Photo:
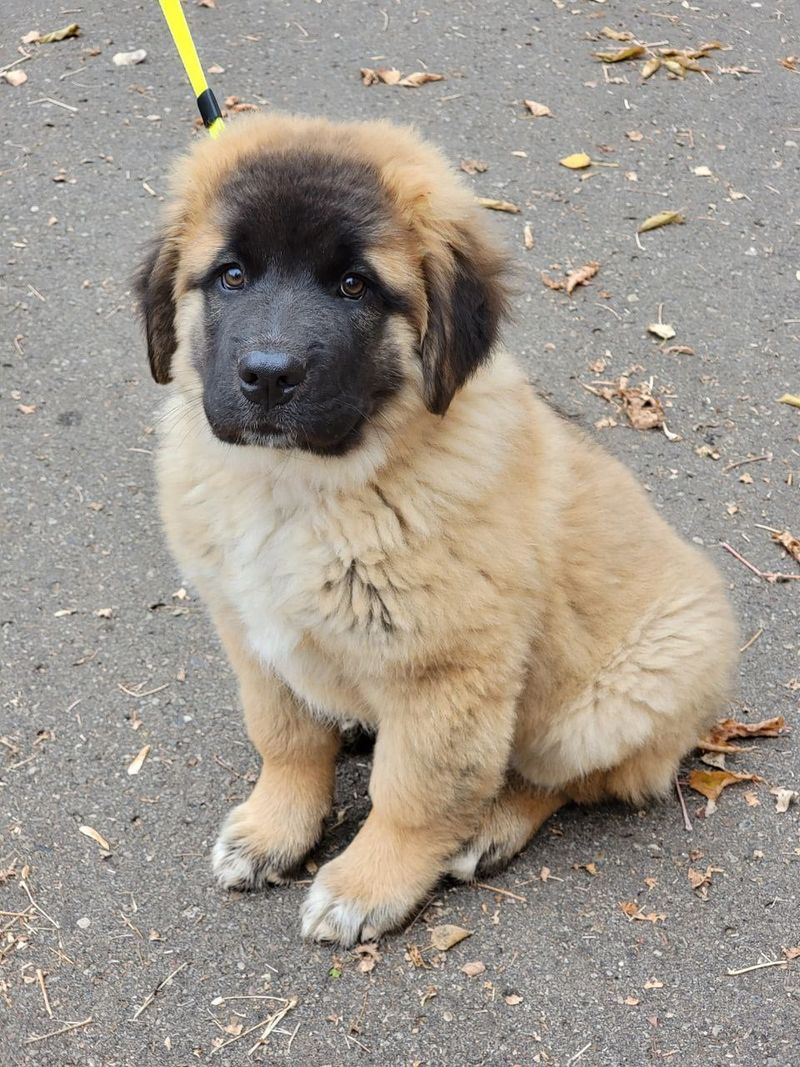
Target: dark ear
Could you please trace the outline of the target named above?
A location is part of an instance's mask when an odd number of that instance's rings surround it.
[[[144,261],[137,272],[134,284],[146,330],[150,366],[153,377],[158,384],[165,384],[171,381],[171,360],[177,346],[174,321],[175,309],[174,286],[179,254],[175,241],[167,236],[154,239]]]
[[[507,294],[503,279],[507,269],[506,258],[478,232],[472,233],[465,230],[457,244],[448,244],[445,255],[429,256],[424,262],[428,308],[427,326],[421,345],[425,404],[432,413],[444,415],[455,393],[488,357],[496,340],[500,321],[507,308]]]

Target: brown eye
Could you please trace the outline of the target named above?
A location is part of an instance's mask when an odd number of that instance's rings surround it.
[[[222,286],[227,289],[239,289],[243,287],[245,278],[242,268],[236,264],[232,264],[225,268],[221,275]]]
[[[342,295],[350,299],[360,299],[366,290],[366,283],[363,278],[356,274],[348,273],[343,276],[339,285],[339,290]]]

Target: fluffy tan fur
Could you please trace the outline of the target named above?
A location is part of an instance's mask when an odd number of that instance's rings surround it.
[[[321,121],[263,117],[233,125],[218,142],[202,144],[179,169],[164,254],[177,258],[177,347],[158,463],[162,511],[173,552],[208,604],[240,682],[249,734],[264,763],[252,796],[229,815],[215,850],[215,868],[223,885],[255,885],[280,879],[316,842],[330,804],[340,720],[356,718],[377,728],[369,817],[346,851],[319,871],[302,911],[305,936],[351,943],[399,923],[445,871],[471,878],[479,863],[503,861],[516,853],[560,803],[617,798],[638,803],[667,789],[678,763],[729,697],[736,659],[736,630],[720,578],[702,553],[673,534],[627,471],[536,398],[511,355],[501,349],[455,396],[443,418],[424,405],[429,373],[416,356],[428,312],[420,264],[446,278],[454,244],[498,275],[501,261],[465,190],[437,152],[408,131],[380,124],[336,126]],[[377,251],[383,269],[416,294],[415,317],[393,323],[404,349],[407,383],[351,454],[337,458],[221,444],[211,433],[199,405],[200,383],[190,357],[201,325],[200,297],[186,290],[187,273],[215,249],[214,198],[219,185],[246,155],[266,150],[290,151],[308,146],[367,159],[377,168],[394,204],[390,242]]]

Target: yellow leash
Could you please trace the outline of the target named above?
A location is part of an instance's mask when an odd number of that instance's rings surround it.
[[[196,98],[198,107],[204,124],[212,138],[218,138],[224,127],[220,109],[212,90],[208,86],[181,4],[179,0],[160,0],[161,8]]]

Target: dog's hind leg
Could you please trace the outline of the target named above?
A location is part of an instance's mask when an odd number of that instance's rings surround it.
[[[460,880],[469,881],[479,874],[484,874],[504,866],[523,849],[548,818],[570,799],[563,793],[545,791],[529,784],[512,773],[504,787],[489,805],[478,832],[447,864],[446,873]]]

